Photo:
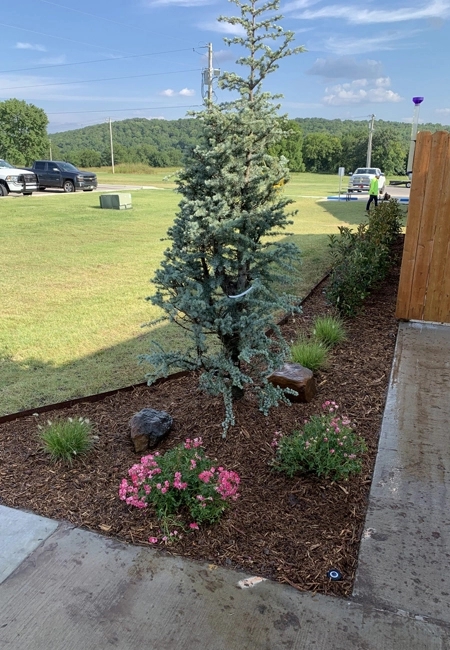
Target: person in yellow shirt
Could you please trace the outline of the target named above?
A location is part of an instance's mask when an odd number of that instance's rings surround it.
[[[379,183],[378,183],[380,176],[376,175],[370,182],[369,195],[369,199],[366,206],[366,211],[369,211],[372,200],[375,204],[375,207],[377,207],[378,203]]]

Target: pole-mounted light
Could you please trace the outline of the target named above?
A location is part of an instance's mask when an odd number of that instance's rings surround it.
[[[414,104],[414,111],[412,123],[411,138],[410,146],[407,165],[407,175],[411,178],[414,156],[417,133],[420,105],[423,101],[425,97],[413,97],[412,100]]]

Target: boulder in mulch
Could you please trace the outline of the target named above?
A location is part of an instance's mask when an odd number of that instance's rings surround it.
[[[130,421],[131,431],[131,437],[136,453],[140,453],[154,447],[168,435],[173,423],[173,419],[166,411],[162,411],[150,408],[145,408],[134,415]]]
[[[267,379],[274,385],[283,388],[289,388],[296,391],[298,395],[287,394],[287,397],[294,402],[309,402],[315,397],[317,390],[315,380],[312,371],[297,363],[285,363],[280,369],[273,372]]]

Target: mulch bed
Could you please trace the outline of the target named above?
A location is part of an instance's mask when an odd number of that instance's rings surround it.
[[[184,534],[182,538],[159,551],[244,570],[249,575],[259,575],[304,590],[346,596],[351,593],[373,470],[397,330],[397,322],[394,315],[402,244],[401,239],[393,252],[396,261],[387,279],[368,300],[362,313],[347,323],[349,339],[334,350],[328,370],[317,373],[318,395],[311,403],[279,407],[263,417],[252,398],[246,397],[235,404],[236,424],[222,439],[223,401],[197,392],[195,377],[188,376],[154,387],[140,387],[129,393],[119,393],[100,402],[78,404],[68,409],[22,418],[0,425],[0,504],[28,510],[134,544],[150,546],[148,537],[157,533],[158,523],[150,510],[140,510],[128,506],[118,498],[119,484],[129,468],[140,459],[133,450],[129,435],[129,419],[144,406],[166,410],[174,417],[174,427],[169,437],[159,447],[161,453],[189,437],[202,436],[208,456],[241,475],[240,497],[217,524]],[[273,456],[272,440],[274,431],[290,432],[310,416],[321,412],[321,405],[327,398],[340,404],[340,413],[348,416],[369,445],[361,475],[337,483],[311,476],[300,476],[290,479],[271,470],[269,464]],[[100,439],[86,456],[78,458],[71,468],[61,462],[53,463],[40,448],[37,436],[39,422],[66,416],[90,418]],[[308,331],[315,316],[331,312],[324,295],[325,280],[305,301],[302,315],[290,319],[282,329],[287,340],[295,339],[301,330]],[[343,580],[332,582],[326,575],[329,568],[337,568],[343,575]]]

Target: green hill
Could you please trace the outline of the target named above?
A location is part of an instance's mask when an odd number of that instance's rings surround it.
[[[308,171],[336,173],[338,165],[350,170],[365,164],[368,136],[368,121],[330,120],[323,118],[296,118],[290,122],[295,126],[290,139],[283,141],[274,153],[286,155],[294,171]],[[153,167],[180,166],[185,151],[197,142],[200,136],[201,123],[193,118],[169,120],[134,118],[116,122],[112,124],[115,163],[143,163]],[[66,160],[81,167],[95,167],[111,165],[109,124],[105,123],[74,130],[52,134],[53,158]],[[374,129],[372,164],[381,168],[388,174],[404,174],[412,125],[400,122],[377,120]],[[420,130],[450,130],[449,126],[427,123],[420,125]]]

